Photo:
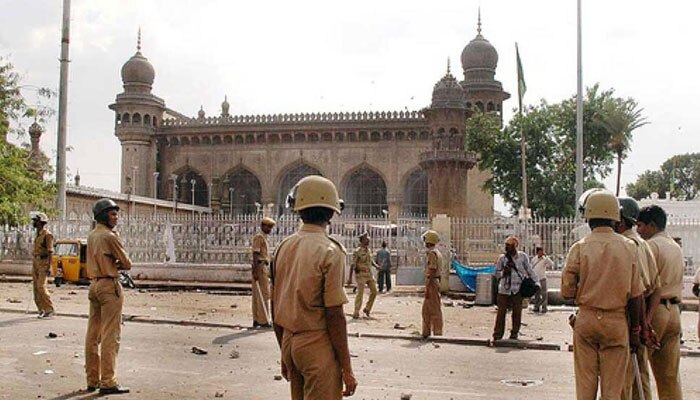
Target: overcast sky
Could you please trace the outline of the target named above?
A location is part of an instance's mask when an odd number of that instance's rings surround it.
[[[477,8],[481,5],[483,34],[500,52],[496,77],[513,96],[504,106],[507,121],[517,105],[514,43],[518,41],[527,84],[526,103],[534,104],[543,98],[554,104],[576,92],[576,0],[357,1],[352,2],[263,0],[257,2],[162,0],[72,0],[68,142],[73,148],[66,159],[71,176],[79,169],[83,184],[118,190],[121,150],[113,129],[114,116],[107,107],[121,90],[120,68],[135,52],[137,29],[142,28],[142,52],[155,67],[154,93],[164,99],[168,107],[194,117],[201,105],[209,115],[218,115],[223,97],[228,94],[232,114],[262,114],[299,112],[420,109],[429,105],[433,84],[444,75],[448,56],[452,61],[452,72],[462,80],[461,50],[476,34]],[[635,132],[632,152],[623,167],[623,186],[648,169],[656,169],[671,155],[700,151],[700,122],[697,97],[700,87],[698,3],[690,0],[679,0],[667,3],[629,0],[583,0],[583,78],[585,87],[599,82],[603,88],[615,88],[617,95],[637,99],[651,123]],[[62,1],[55,0],[0,0],[0,55],[9,57],[28,85],[58,88]],[[49,121],[41,144],[45,152],[55,158],[57,121]],[[29,103],[37,102],[36,94],[29,90],[24,93]],[[605,183],[614,188],[613,175]]]

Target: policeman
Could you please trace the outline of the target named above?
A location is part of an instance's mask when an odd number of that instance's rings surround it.
[[[45,213],[41,212],[32,212],[32,222],[33,226],[36,230],[36,236],[34,241],[32,267],[33,289],[33,294],[35,303],[39,312],[38,318],[46,318],[54,315],[54,308],[46,286],[47,275],[50,273],[51,259],[54,249],[54,238],[52,234],[46,227],[48,219]]]
[[[437,249],[436,246],[439,241],[439,237],[438,233],[432,230],[428,230],[422,236],[426,249],[426,262],[424,271],[425,279],[425,289],[424,300],[422,308],[422,335],[424,339],[431,335],[438,336],[442,336],[443,322],[441,307],[440,286],[440,266],[444,260],[441,254]]]
[[[682,296],[684,263],[681,248],[665,230],[667,219],[666,212],[659,206],[653,205],[640,209],[638,221],[638,232],[648,243],[656,261],[660,282],[657,291],[659,295],[651,298],[647,318],[659,339],[660,345],[659,350],[650,350],[649,357],[652,371],[655,377],[658,395],[660,399],[682,399],[682,394],[679,370],[680,356],[680,304]]]
[[[363,310],[364,314],[369,317],[374,302],[377,295],[377,286],[371,269],[373,265],[377,267],[376,263],[372,260],[372,253],[368,246],[370,241],[369,233],[365,232],[359,236],[360,245],[354,252],[348,280],[348,284],[351,284],[353,271],[355,272],[357,287],[358,289],[354,305],[353,319],[359,318],[359,313],[362,306],[363,296],[366,285],[370,288],[370,294],[367,302]]]
[[[580,311],[574,325],[574,360],[577,398],[581,400],[597,399],[598,383],[600,378],[602,399],[618,399],[622,395],[630,349],[634,352],[639,345],[641,326],[641,310],[643,290],[637,259],[635,243],[613,231],[613,223],[620,220],[619,202],[615,196],[607,190],[600,189],[586,194],[578,202],[583,205],[583,214],[592,232],[572,245],[562,274],[561,293],[564,298],[575,298]]]
[[[272,296],[273,324],[278,343],[281,349],[281,363],[282,375],[291,383],[291,399],[320,399],[337,400],[354,394],[357,382],[353,374],[348,346],[347,329],[343,305],[348,302],[343,285],[346,250],[341,244],[327,235],[327,228],[333,215],[342,211],[342,204],[334,184],[328,179],[318,176],[308,176],[297,183],[288,197],[288,204],[300,217],[303,223],[297,232],[283,240],[277,247],[273,260],[271,273],[274,287]]]
[[[87,274],[91,281],[88,297],[90,305],[85,347],[85,366],[88,392],[99,388],[99,394],[117,394],[128,393],[129,389],[118,384],[115,373],[116,361],[120,343],[122,309],[124,300],[122,288],[119,280],[120,270],[129,270],[132,265],[118,234],[114,229],[118,222],[119,207],[112,199],[102,198],[95,203],[93,209],[94,220],[97,222],[94,229],[89,233],[87,241]]]
[[[620,205],[620,222],[616,224],[616,231],[628,239],[632,240],[635,244],[640,274],[644,288],[644,299],[645,303],[654,296],[658,296],[656,289],[659,285],[658,272],[655,259],[647,242],[634,230],[639,214],[639,206],[634,199],[626,197],[618,198]],[[647,344],[652,348],[656,345],[650,324],[646,324],[646,309],[642,306],[642,341],[645,345],[638,348],[636,354],[642,385],[644,399],[652,399],[649,376]],[[627,376],[622,399],[641,399],[635,380],[635,375],[634,363],[629,361],[627,371]]]
[[[277,222],[271,218],[267,217],[262,219],[260,227],[261,231],[255,235],[252,241],[252,303],[253,327],[259,327],[270,328],[271,325],[267,315],[267,305],[270,298],[269,277],[269,257],[267,237]]]

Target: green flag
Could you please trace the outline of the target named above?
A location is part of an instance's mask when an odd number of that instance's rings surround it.
[[[516,48],[517,71],[518,77],[518,91],[519,109],[522,110],[522,100],[527,88],[525,82],[522,64],[519,54],[518,46],[517,43],[515,44]]]

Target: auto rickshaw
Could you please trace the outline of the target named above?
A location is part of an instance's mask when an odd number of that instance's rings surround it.
[[[65,239],[56,241],[52,260],[51,271],[54,278],[54,283],[59,287],[61,283],[68,282],[72,282],[82,284],[88,284],[86,261],[86,255],[87,241],[83,239]]]

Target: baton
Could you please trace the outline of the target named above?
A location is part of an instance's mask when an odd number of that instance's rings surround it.
[[[272,324],[272,319],[270,313],[268,309],[267,303],[265,300],[260,287],[259,282],[255,279],[255,283],[259,297],[264,309],[265,313],[267,319],[269,324]]]
[[[640,370],[638,361],[636,353],[632,353],[632,360],[634,368],[635,380],[636,385],[639,396],[639,399],[644,400],[645,400],[645,397],[642,383]]]

